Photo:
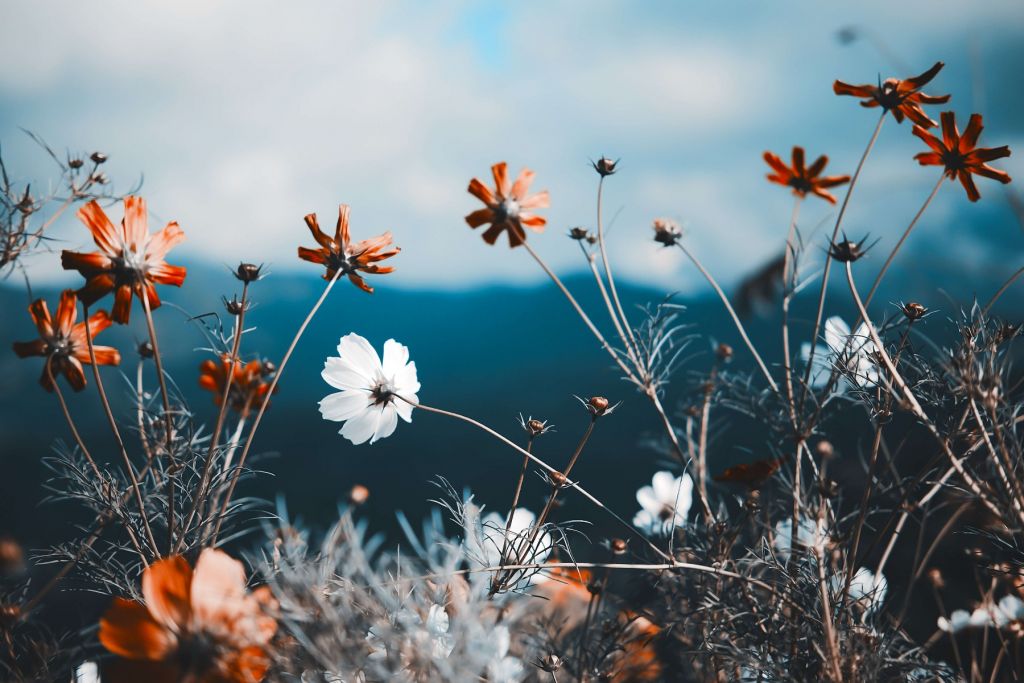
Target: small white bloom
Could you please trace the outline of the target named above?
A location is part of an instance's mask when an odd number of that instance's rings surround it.
[[[531,544],[536,515],[526,508],[516,508],[511,515],[511,519],[503,517],[496,512],[487,513],[481,520],[482,546],[485,557],[482,558],[486,566],[495,567],[501,564],[543,564],[549,556],[554,544],[551,535],[545,531],[538,532]],[[512,589],[521,590],[547,578],[540,572],[518,582]],[[506,524],[509,531],[506,537]]]
[[[846,322],[837,315],[826,320],[824,328],[825,345],[816,345],[810,376],[812,388],[822,388],[827,385],[834,367],[838,365],[842,373],[836,387],[837,392],[843,392],[851,381],[855,386],[864,387],[875,386],[880,380],[880,371],[874,359],[877,347],[870,335],[868,325],[862,322],[852,334]],[[801,355],[805,364],[810,358],[811,345],[805,342],[801,348]]]
[[[943,631],[956,634],[971,625],[972,618],[972,614],[967,611],[962,609],[958,609],[951,613],[948,619],[941,616],[938,619],[938,628]]]
[[[801,517],[798,528],[796,544],[806,548],[821,549],[824,545],[826,534],[823,525],[806,517]],[[792,519],[780,520],[776,525],[773,544],[777,555],[784,560],[788,559],[792,543]]]
[[[99,683],[100,681],[98,665],[94,662],[90,661],[86,661],[76,667],[74,674],[74,679],[75,683]]]
[[[365,338],[352,333],[341,338],[338,348],[339,357],[327,357],[322,375],[325,382],[340,391],[330,394],[319,402],[320,411],[324,419],[345,423],[339,433],[354,444],[372,443],[393,434],[399,417],[411,423],[413,407],[418,401],[416,393],[420,390],[415,363],[410,361],[408,348],[392,339],[384,343],[383,363],[376,351]]]
[[[884,575],[880,573],[877,575],[867,568],[861,567],[856,571],[851,580],[848,594],[850,599],[859,604],[864,611],[864,617],[868,616],[880,608],[886,596],[887,590],[887,581]],[[845,580],[845,575],[835,575],[832,580],[833,590],[837,593],[842,590]]]
[[[517,658],[508,656],[511,638],[508,628],[504,626],[497,626],[492,633],[494,648],[494,652],[490,661],[487,666],[487,680],[491,683],[517,683],[522,680],[525,673],[524,665]]]
[[[687,474],[675,478],[669,471],[659,471],[653,475],[652,485],[641,487],[636,494],[636,498],[642,509],[635,514],[633,521],[633,525],[651,535],[667,535],[675,528],[684,525],[692,503],[693,481]]]

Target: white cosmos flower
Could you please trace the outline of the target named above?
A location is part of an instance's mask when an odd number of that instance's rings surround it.
[[[797,545],[806,548],[820,549],[824,546],[826,534],[823,525],[804,516],[800,520],[797,533]],[[792,520],[788,518],[778,522],[775,526],[775,531],[773,545],[778,556],[784,560],[788,559],[792,544]]]
[[[824,327],[825,345],[816,345],[811,371],[811,385],[815,388],[822,388],[827,385],[834,367],[838,364],[843,372],[836,386],[838,392],[843,392],[851,382],[860,387],[868,387],[876,385],[880,379],[879,369],[874,359],[877,348],[869,333],[867,324],[862,322],[852,334],[846,322],[837,315],[826,320]],[[805,364],[809,359],[811,347],[810,343],[804,343],[801,348],[801,355]]]
[[[526,508],[516,508],[511,515],[511,519],[502,516],[495,512],[488,513],[481,520],[483,559],[487,566],[493,567],[503,564],[543,564],[549,556],[554,544],[552,537],[547,531],[542,531],[530,542],[537,516]],[[546,578],[542,573],[536,573],[521,581],[514,588],[523,589],[531,583],[540,581]],[[506,537],[506,523],[508,527],[508,532]],[[504,550],[504,563],[502,556]]]
[[[693,481],[687,474],[676,478],[669,471],[659,471],[653,475],[652,485],[641,487],[635,495],[642,509],[635,514],[633,521],[633,525],[651,535],[664,535],[670,533],[675,527],[682,526],[685,522],[692,503]]]
[[[876,574],[863,566],[856,571],[851,580],[849,590],[849,598],[860,605],[863,610],[865,619],[880,608],[886,596],[888,584],[884,574]],[[841,591],[845,581],[845,574],[837,574],[832,577],[832,588],[837,594]]]
[[[384,343],[383,363],[376,351],[366,339],[353,332],[341,338],[338,348],[339,357],[327,357],[322,375],[325,382],[340,391],[330,394],[319,402],[320,411],[324,419],[345,423],[339,433],[355,444],[372,443],[393,434],[399,417],[410,423],[414,404],[418,402],[416,393],[420,390],[415,363],[410,361],[408,348],[392,339]]]
[[[74,683],[99,683],[100,681],[98,665],[92,661],[86,661],[76,667],[74,674]]]

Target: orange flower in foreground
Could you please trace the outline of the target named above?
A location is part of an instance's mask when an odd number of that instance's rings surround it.
[[[930,96],[920,92],[921,88],[933,79],[944,66],[943,62],[937,62],[929,70],[915,77],[902,80],[891,78],[877,85],[868,84],[860,85],[852,85],[836,80],[833,87],[835,94],[864,98],[860,105],[868,108],[881,107],[892,113],[898,123],[907,118],[917,125],[926,128],[938,125],[924,113],[921,104],[941,104],[949,101],[950,95]]]
[[[75,323],[77,316],[77,298],[74,290],[66,290],[62,293],[55,320],[51,315],[44,299],[37,299],[28,308],[39,333],[39,339],[26,342],[14,342],[13,348],[18,357],[45,356],[54,377],[62,373],[75,391],[81,391],[87,385],[82,363],[91,364],[86,333],[86,322]],[[118,365],[121,359],[118,351],[111,347],[93,345],[93,351],[98,365]],[[89,333],[93,338],[112,324],[106,311],[99,310],[88,319]],[[39,383],[49,391],[54,390],[45,366]]]
[[[96,201],[89,202],[78,211],[78,217],[90,230],[99,252],[81,253],[66,250],[62,252],[62,264],[65,270],[78,270],[86,279],[86,284],[78,293],[84,304],[90,305],[113,291],[115,295],[115,302],[111,312],[113,321],[124,324],[129,321],[132,294],[141,300],[144,290],[152,310],[161,305],[153,284],[168,284],[181,287],[186,275],[186,268],[167,264],[165,257],[170,250],[185,239],[184,233],[176,222],[170,222],[161,230],[151,235],[148,231],[145,199],[129,195],[124,200],[124,216],[120,228],[116,228]]]
[[[846,183],[851,179],[848,175],[819,177],[828,162],[828,157],[824,155],[820,156],[809,168],[805,166],[805,156],[804,149],[799,146],[794,146],[792,152],[792,167],[787,166],[780,157],[767,150],[762,157],[770,165],[774,172],[767,175],[767,179],[771,182],[792,188],[795,195],[805,197],[808,193],[812,193],[835,205],[836,201],[835,196],[825,190]]]
[[[347,275],[350,281],[364,291],[370,293],[374,291],[358,273],[383,274],[392,272],[395,268],[375,265],[380,261],[394,256],[400,252],[400,248],[384,249],[392,244],[392,235],[390,231],[376,237],[358,242],[351,242],[349,230],[349,206],[341,203],[335,234],[332,238],[322,231],[318,224],[316,214],[312,213],[303,218],[320,248],[315,250],[299,246],[298,255],[300,259],[327,266],[324,279],[331,280],[336,274]]]
[[[979,200],[980,196],[971,174],[975,174],[994,179],[1004,184],[1011,183],[1011,178],[1007,173],[989,166],[987,162],[1010,156],[1011,152],[1008,146],[993,148],[977,148],[977,142],[983,127],[981,114],[975,114],[971,116],[967,127],[961,136],[956,124],[954,112],[941,113],[942,131],[942,140],[916,125],[912,132],[923,140],[933,151],[916,154],[915,159],[922,165],[941,165],[945,167],[945,174],[952,180],[959,179],[972,203]]]
[[[240,360],[231,361],[228,353],[223,353],[218,362],[211,359],[204,360],[200,366],[199,385],[213,394],[214,403],[220,406],[223,399],[229,373],[233,373],[228,399],[228,406],[243,416],[247,416],[252,406],[262,399],[269,390],[270,384],[267,380],[274,374],[275,369],[271,363],[254,360],[244,364]]]
[[[155,562],[143,572],[142,588],[145,604],[117,597],[100,622],[99,640],[106,649],[124,659],[114,661],[104,673],[104,681],[192,681],[196,683],[252,683],[262,680],[270,664],[267,648],[277,629],[276,620],[268,613],[275,605],[267,586],[248,593],[243,565],[221,551],[207,548],[200,554],[194,572],[182,556],[174,556]]]
[[[476,177],[469,182],[468,191],[484,203],[486,208],[476,210],[465,217],[466,222],[474,229],[486,224],[491,225],[483,234],[483,239],[492,246],[503,231],[507,230],[510,247],[515,247],[525,243],[526,236],[523,225],[536,232],[542,232],[547,220],[530,212],[530,210],[549,207],[549,195],[546,190],[533,195],[527,194],[535,174],[528,169],[523,169],[513,184],[509,181],[506,162],[500,162],[491,167],[495,185],[494,192]]]

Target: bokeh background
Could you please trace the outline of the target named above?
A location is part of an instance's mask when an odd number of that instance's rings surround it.
[[[328,391],[318,372],[342,334],[358,331],[378,346],[391,336],[409,345],[420,370],[423,401],[471,414],[513,436],[519,412],[550,420],[558,429],[539,444],[539,454],[561,463],[587,421],[573,395],[602,394],[625,403],[581,460],[579,474],[597,495],[628,517],[635,511],[634,492],[662,462],[657,423],[640,397],[624,383],[526,252],[485,245],[461,220],[477,203],[464,188],[498,159],[537,171],[536,189],[550,189],[549,230],[531,242],[600,318],[599,303],[568,227],[593,226],[596,180],[588,161],[604,154],[622,161],[606,188],[610,249],[629,308],[675,295],[699,340],[667,398],[675,414],[686,409],[710,363],[713,340],[740,343],[702,279],[677,250],[661,250],[651,239],[650,219],[666,215],[687,227],[687,240],[729,291],[781,251],[792,204],[789,193],[765,182],[764,149],[786,154],[794,143],[831,157],[829,172],[851,173],[878,116],[830,90],[834,78],[856,83],[919,73],[940,59],[948,65],[926,91],[951,94],[958,116],[985,113],[984,144],[1022,149],[1023,9],[1017,0],[826,3],[561,3],[125,2],[6,2],[0,10],[0,150],[14,179],[45,191],[53,164],[20,129],[37,132],[61,153],[105,152],[115,189],[126,190],[141,178],[154,226],[177,219],[189,238],[169,259],[191,268],[183,291],[167,291],[157,322],[178,388],[200,420],[212,419],[213,402],[195,386],[205,340],[188,316],[221,310],[219,298],[239,289],[228,269],[241,260],[267,264],[271,276],[257,285],[246,351],[278,359],[322,284],[317,267],[296,260],[295,247],[310,242],[301,217],[314,211],[332,225],[338,202],[351,203],[356,238],[391,229],[403,251],[372,297],[343,285],[331,297],[299,348],[257,442],[267,475],[246,490],[287,505],[292,514],[322,527],[355,482],[372,489],[366,515],[374,529],[395,535],[394,510],[419,519],[439,492],[428,482],[440,474],[493,508],[507,507],[519,458],[463,425],[424,414],[375,446],[353,447],[318,417],[316,402]],[[39,365],[4,352],[15,339],[32,338],[25,276],[38,297],[79,282],[59,269],[59,248],[90,248],[89,234],[70,216],[56,225],[50,247],[0,284],[0,529],[34,548],[63,539],[80,519],[67,504],[46,504],[44,456],[65,430],[56,402],[36,385]],[[876,310],[883,316],[890,301],[917,299],[939,312],[929,330],[941,336],[943,319],[993,292],[1024,261],[1024,234],[1013,208],[1013,189],[982,180],[983,202],[971,206],[958,186],[944,187],[890,275]],[[936,168],[919,168],[911,156],[924,148],[909,129],[889,121],[844,221],[847,232],[881,239],[860,276],[870,278],[935,181]],[[712,470],[765,453],[757,432],[733,415],[712,444]],[[820,258],[832,206],[810,199],[801,213],[809,257]],[[99,453],[113,446],[89,391],[71,403]],[[138,315],[130,327],[104,334],[125,351],[124,372],[134,375],[133,347],[145,334]],[[778,360],[777,322],[769,313],[747,321],[767,356]],[[1020,315],[1022,297],[1012,291],[1000,305],[1004,315]],[[828,313],[849,314],[848,297],[836,290]],[[798,326],[809,317],[810,293],[794,306]],[[1016,177],[1024,174],[1021,155],[999,164]],[[534,481],[524,503],[539,507],[544,488]],[[588,507],[569,501],[566,516],[596,517]],[[112,381],[115,404],[125,408],[128,387]]]

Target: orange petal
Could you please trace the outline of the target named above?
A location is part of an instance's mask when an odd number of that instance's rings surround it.
[[[74,290],[68,289],[62,292],[54,323],[58,332],[65,336],[69,335],[72,329],[77,313],[77,297]]]
[[[193,580],[193,572],[187,561],[182,556],[172,556],[155,562],[143,573],[142,590],[148,610],[154,619],[168,629],[177,633],[189,624],[192,613],[190,602],[190,591]]]
[[[474,211],[465,217],[467,224],[472,228],[477,228],[485,224],[493,222],[494,218],[494,213],[492,209],[488,208],[483,208]]]
[[[510,192],[512,197],[519,201],[523,200],[535,176],[534,172],[528,169],[524,168],[520,173],[513,185]]]
[[[359,288],[364,291],[372,294],[374,290],[362,277],[355,273],[350,273],[348,277],[350,281]]]
[[[467,191],[472,194],[486,204],[490,206],[496,203],[496,199],[492,191],[477,178],[473,178],[470,182]]]
[[[119,324],[126,324],[129,322],[132,297],[132,286],[127,284],[123,284],[118,286],[115,292],[115,302],[111,312],[112,319]]]
[[[930,147],[935,152],[941,155],[946,151],[939,139],[919,126],[915,126],[912,131],[913,134],[918,137]]]
[[[520,202],[520,208],[527,209],[546,208],[550,206],[549,194],[547,189],[526,198]]]
[[[66,270],[76,270],[85,275],[106,271],[111,269],[113,264],[110,258],[101,252],[82,253],[63,250],[61,256],[62,267]]]
[[[48,344],[43,339],[37,339],[32,341],[22,342],[14,342],[12,346],[15,353],[19,358],[24,358],[34,356],[42,356],[46,354]]]
[[[903,80],[901,86],[908,86],[913,90],[919,89],[932,80],[943,67],[945,63],[938,61],[933,66],[923,73],[917,76]]]
[[[946,112],[942,112],[940,116],[942,125],[942,129],[943,141],[947,149],[951,150],[956,148],[959,140],[959,132],[956,126],[954,113],[951,110]]]
[[[863,85],[855,86],[836,80],[833,85],[833,90],[836,95],[846,95],[867,98],[873,97],[876,87],[871,85]]]
[[[298,256],[300,259],[319,264],[325,264],[327,259],[323,251],[321,250],[316,250],[304,247],[298,247]]]
[[[794,146],[792,152],[792,166],[794,173],[798,176],[804,177],[806,174],[804,149],[799,146]]]
[[[54,332],[51,315],[44,299],[40,298],[32,302],[28,308],[30,314],[34,322],[41,337],[50,337],[54,336]]]
[[[154,261],[163,259],[171,249],[182,242],[186,239],[185,233],[180,227],[177,222],[170,222],[162,229],[150,238],[145,250],[145,257],[147,261]]]
[[[156,660],[164,658],[176,647],[176,637],[153,619],[146,607],[137,602],[116,597],[113,603],[99,622],[99,641],[108,651],[126,658]]]
[[[305,222],[316,242],[326,249],[331,250],[333,246],[332,241],[329,236],[324,233],[320,228],[318,224],[316,213],[312,213],[303,217]]]
[[[962,135],[959,142],[958,148],[961,153],[965,154],[975,148],[979,137],[983,129],[982,115],[976,113],[971,115],[969,122]]]
[[[202,552],[196,564],[191,590],[191,606],[196,619],[201,623],[218,625],[226,623],[230,624],[230,619],[236,617],[241,604],[246,596],[246,580],[244,567],[241,562],[232,558],[222,551],[206,547]]]
[[[810,178],[816,178],[824,169],[828,162],[828,155],[820,155],[815,161],[807,170],[807,176]]]
[[[125,243],[132,252],[143,253],[148,237],[146,203],[143,198],[135,196],[127,196],[124,200],[124,210],[123,227]]]
[[[766,151],[763,155],[764,160],[782,177],[788,179],[792,174],[790,170],[782,161],[780,157],[770,151]]]
[[[98,247],[111,257],[119,256],[123,251],[120,237],[111,221],[97,202],[93,200],[81,207],[77,213],[78,217],[92,233],[94,241]]]
[[[339,215],[336,226],[335,239],[343,251],[348,245],[350,241],[350,233],[349,224],[350,206],[342,203],[339,207]]]
[[[147,271],[150,280],[157,283],[170,285],[180,287],[183,283],[187,273],[186,267],[170,265],[165,262],[161,262],[149,267]]]
[[[972,202],[976,202],[980,199],[980,195],[974,182],[972,175],[968,172],[961,171],[958,174],[960,181],[967,193],[968,199]]]
[[[495,182],[496,190],[499,197],[504,198],[508,197],[510,192],[510,185],[508,177],[507,166],[506,162],[500,162],[495,164],[491,168],[493,177]]]

